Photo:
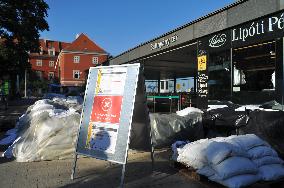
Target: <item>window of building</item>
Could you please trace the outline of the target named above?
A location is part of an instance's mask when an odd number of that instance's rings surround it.
[[[163,93],[169,92],[169,88],[170,86],[173,90],[173,81],[167,80],[161,80],[160,83],[160,92]],[[169,83],[170,82],[172,83]]]
[[[49,61],[49,67],[54,67],[54,61]]]
[[[42,66],[42,60],[36,60],[36,66]]]
[[[98,57],[93,57],[92,60],[93,65],[94,64],[98,64],[99,62],[98,61]]]
[[[54,79],[54,72],[49,72],[48,74],[48,78],[49,80]]]
[[[163,90],[164,90],[164,81],[161,81],[160,84],[160,89]]]
[[[48,49],[48,53],[50,56],[54,56],[55,55],[55,51],[54,48],[52,49]]]
[[[74,63],[79,63],[80,61],[80,56],[74,56]]]
[[[76,79],[80,79],[80,71],[78,70],[73,70],[73,78]]]

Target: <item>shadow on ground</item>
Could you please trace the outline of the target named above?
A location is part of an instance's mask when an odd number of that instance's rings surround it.
[[[128,161],[126,168],[124,187],[170,187],[183,187],[200,188],[204,186],[195,181],[191,182],[189,187],[188,183],[183,176],[178,175],[178,170],[170,166],[167,153],[160,153],[154,157],[159,159],[155,161],[153,171],[152,170],[152,163],[150,159],[146,160],[138,161],[135,159]],[[107,187],[119,187],[121,178],[122,170],[122,165],[118,164],[108,165],[105,169],[97,169],[84,171],[77,170],[75,175],[75,179],[69,184],[62,186],[62,188],[71,187],[98,187],[102,188]]]

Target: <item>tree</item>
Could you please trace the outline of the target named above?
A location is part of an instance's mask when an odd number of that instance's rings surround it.
[[[0,0],[0,75],[7,74],[13,79],[13,75],[23,73],[25,69],[30,67],[30,64],[28,62],[28,52],[39,52],[39,31],[49,30],[48,24],[46,20],[48,7],[47,3],[42,0]]]

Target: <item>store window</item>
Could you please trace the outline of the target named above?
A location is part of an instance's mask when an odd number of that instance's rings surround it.
[[[158,80],[146,80],[145,82],[146,92],[149,93],[157,93],[158,91]]]
[[[73,70],[73,78],[76,79],[80,79],[80,71],[78,70]]]
[[[226,50],[212,53],[209,54],[208,73],[208,89],[209,93],[208,94],[209,100],[231,100],[231,60],[230,49]]]
[[[74,63],[79,63],[80,61],[80,56],[74,56]]]
[[[233,71],[234,69],[233,78],[233,96],[234,102],[242,104],[261,104],[268,101],[275,100],[275,71],[276,49],[276,45],[275,41],[270,41],[257,44],[234,49],[233,52]]]
[[[160,93],[166,93],[170,92],[169,87],[169,82],[171,82],[171,87],[172,85],[171,89],[172,87],[173,89],[173,81],[169,80],[161,80],[160,83]]]

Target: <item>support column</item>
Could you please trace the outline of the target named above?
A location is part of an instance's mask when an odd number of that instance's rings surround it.
[[[198,93],[197,92],[197,73],[195,73],[194,78],[194,94]]]
[[[158,81],[158,94],[160,94],[160,84],[161,86],[160,81],[160,76],[159,74]]]
[[[176,76],[174,76],[174,93],[176,93]]]
[[[284,102],[283,96],[284,92],[284,79],[283,81],[284,75],[284,70],[283,68],[284,58],[283,54],[284,55],[283,51],[284,49],[283,38],[281,38],[276,40],[276,53],[275,70],[275,97],[276,101],[282,104],[283,106]]]

